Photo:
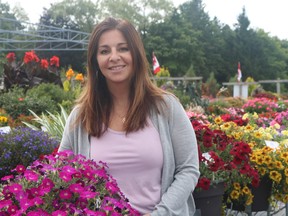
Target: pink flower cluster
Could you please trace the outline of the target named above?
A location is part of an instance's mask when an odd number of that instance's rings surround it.
[[[106,165],[100,161],[98,165],[95,161],[86,159],[83,155],[75,155],[70,151],[65,151],[56,154],[56,156],[52,155],[45,156],[40,160],[36,160],[27,170],[23,165],[18,165],[14,171],[17,172],[16,176],[12,175],[6,176],[1,179],[4,183],[0,188],[0,215],[25,215],[29,216],[50,215],[54,216],[79,215],[104,216],[109,215],[113,216],[128,215],[140,215],[137,211],[132,208],[125,197],[121,192],[112,176],[108,175],[106,171]]]
[[[272,100],[265,98],[255,98],[247,101],[242,107],[243,108],[245,112],[254,113],[254,112],[259,113],[275,111],[279,108],[278,103]]]

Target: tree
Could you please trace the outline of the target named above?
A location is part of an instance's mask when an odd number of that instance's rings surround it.
[[[142,35],[145,37],[147,30],[152,23],[160,23],[164,21],[165,17],[171,13],[173,9],[173,5],[171,0],[117,0],[119,1],[111,0],[102,0],[101,7],[104,9],[103,16],[114,16],[126,19],[133,23]]]

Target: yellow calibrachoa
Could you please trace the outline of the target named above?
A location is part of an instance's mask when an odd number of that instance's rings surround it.
[[[214,117],[214,122],[218,125],[220,125],[223,121],[221,117],[219,116],[215,118]]]

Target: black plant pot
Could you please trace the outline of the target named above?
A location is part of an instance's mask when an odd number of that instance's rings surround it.
[[[193,196],[195,201],[196,209],[200,210],[201,214],[201,216],[221,216],[222,214],[222,203],[224,191],[224,182],[222,182],[212,186],[207,190],[195,191],[193,192]]]
[[[269,207],[269,199],[271,195],[272,187],[272,180],[268,177],[270,176],[264,176],[263,178],[262,176],[259,186],[256,188],[252,187],[251,189],[252,193],[254,196],[252,206],[251,205],[252,212],[263,211],[268,211]]]
[[[268,211],[269,207],[269,199],[271,195],[272,189],[272,180],[267,176],[263,176],[265,177],[262,177],[258,187],[256,188],[255,188],[251,186],[250,188],[252,193],[254,197],[253,199],[253,203],[249,207],[244,205],[238,204],[237,202],[227,203],[227,208],[237,211],[241,211],[242,212],[244,211],[249,212]],[[224,200],[227,200],[227,194],[224,195]]]

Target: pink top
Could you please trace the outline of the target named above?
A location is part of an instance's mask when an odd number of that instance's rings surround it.
[[[110,167],[106,170],[116,179],[121,190],[128,199],[131,205],[142,214],[153,212],[156,204],[160,203],[161,185],[161,176],[163,165],[163,153],[159,133],[149,119],[149,125],[142,130],[130,133],[126,136],[125,132],[115,131],[109,128],[99,139],[95,137],[91,137],[91,159],[105,162]]]

